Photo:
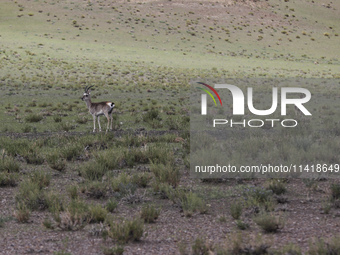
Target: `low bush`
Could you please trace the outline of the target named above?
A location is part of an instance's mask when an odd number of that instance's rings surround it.
[[[30,211],[28,207],[27,207],[25,203],[18,203],[17,206],[16,210],[14,212],[14,216],[17,220],[17,221],[21,223],[27,223],[30,217]]]
[[[108,236],[119,243],[122,244],[128,243],[130,241],[138,241],[143,237],[144,231],[144,225],[143,221],[139,218],[134,218],[136,219],[121,221],[109,221],[108,224],[109,225]]]
[[[108,211],[100,205],[93,205],[89,206],[90,223],[95,223],[104,222],[106,218]]]
[[[160,213],[160,209],[155,207],[155,205],[148,205],[150,204],[143,206],[141,210],[141,218],[147,223],[151,223],[155,222],[158,217],[159,217]]]
[[[33,123],[41,121],[43,118],[44,117],[38,114],[30,113],[32,114],[30,114],[25,117],[25,121],[29,123]]]
[[[154,173],[156,180],[162,183],[167,183],[172,186],[175,187],[179,184],[180,178],[180,174],[179,169],[171,164],[156,164],[152,163],[150,167],[151,171]]]
[[[117,208],[118,204],[116,200],[112,198],[107,202],[106,207],[107,211],[112,212],[110,213],[115,212],[113,211]]]
[[[271,233],[277,232],[278,230],[283,228],[283,220],[279,217],[272,214],[267,213],[264,213],[260,214],[253,219],[256,224],[263,230],[266,232]]]
[[[230,207],[230,213],[233,218],[233,219],[238,220],[240,217],[242,213],[243,207],[242,203],[238,201],[237,201],[233,203],[232,203]]]
[[[340,235],[336,236],[327,241],[326,241],[322,239],[317,239],[315,242],[311,244],[309,249],[308,254],[313,255],[325,254],[330,255],[335,255],[340,254]]]
[[[66,168],[66,163],[64,158],[63,160],[61,153],[57,152],[52,152],[48,154],[47,153],[46,160],[49,166],[53,169],[61,172],[65,170]]]
[[[272,180],[265,186],[267,186],[267,190],[271,190],[274,194],[279,195],[281,195],[285,193],[286,191],[286,186],[282,180]]]

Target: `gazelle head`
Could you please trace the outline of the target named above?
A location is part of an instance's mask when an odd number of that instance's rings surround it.
[[[81,99],[84,101],[89,100],[90,100],[90,90],[88,90],[92,87],[93,87],[93,85],[91,86],[87,86],[86,85],[85,90],[83,95]]]

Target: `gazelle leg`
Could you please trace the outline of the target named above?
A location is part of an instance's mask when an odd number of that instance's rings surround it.
[[[96,118],[94,114],[93,116],[93,121],[94,127],[93,132],[96,132],[95,122]]]
[[[107,114],[105,114],[106,117],[108,122],[107,125],[106,132],[106,134],[109,128],[109,124],[110,122],[109,115]]]
[[[96,118],[98,118],[99,132],[101,132],[101,128],[99,116]]]
[[[113,130],[113,121],[112,112],[110,115],[111,123],[110,130]]]

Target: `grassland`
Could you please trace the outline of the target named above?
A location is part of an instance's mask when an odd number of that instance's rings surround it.
[[[190,137],[189,133],[190,81],[202,80],[214,82],[232,78],[312,78],[332,79],[339,78],[340,57],[339,53],[340,3],[335,1],[234,1],[93,1],[8,0],[0,2],[0,85],[1,89],[0,114],[0,237],[1,254],[208,254],[212,252],[219,254],[339,254],[339,241],[340,189],[338,180],[276,180],[248,179],[197,180],[189,178]],[[325,133],[332,146],[321,145],[322,151],[316,151],[314,146],[324,140],[317,136],[305,136],[301,144],[307,144],[306,153],[317,156],[335,152],[339,150],[338,106],[329,102],[336,102],[339,95],[337,86],[324,86],[320,85],[310,87],[321,96],[318,102],[324,113],[335,117],[326,126]],[[95,85],[92,95],[93,101],[109,100],[115,103],[113,132],[92,134],[92,118],[81,98],[85,85]],[[257,147],[254,138],[248,147]],[[274,153],[269,146],[267,153]],[[261,157],[271,159],[263,153]],[[331,162],[338,161],[338,155]]]

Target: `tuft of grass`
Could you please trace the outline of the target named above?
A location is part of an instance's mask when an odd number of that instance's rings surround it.
[[[45,198],[40,186],[38,182],[32,182],[31,180],[27,180],[20,183],[18,192],[15,197],[16,202],[20,205],[22,206],[24,205],[29,209],[33,210],[44,209],[47,207]]]
[[[46,217],[42,223],[42,225],[48,229],[54,229],[54,227],[53,222],[49,219],[47,218]]]
[[[84,201],[78,200],[71,200],[66,209],[58,214],[56,214],[54,218],[55,218],[58,227],[63,230],[73,231],[78,230],[84,228],[91,218],[90,219],[89,207]]]
[[[30,114],[25,117],[25,121],[29,123],[33,123],[40,122],[43,118],[44,117],[38,114],[30,113],[32,114]]]
[[[78,199],[78,186],[76,185],[71,185],[73,186],[69,186],[67,190],[68,194],[71,199]]]
[[[84,187],[86,195],[93,198],[98,199],[103,198],[106,196],[107,190],[107,186],[105,183],[97,181],[92,181],[94,182],[90,182],[86,183]]]
[[[340,199],[340,184],[332,184],[330,188],[331,190],[331,200],[334,201]]]
[[[236,220],[236,224],[237,228],[241,230],[245,230],[249,228],[249,224],[241,220]]]
[[[205,213],[207,212],[207,208],[206,204],[203,199],[199,197],[196,193],[191,192],[187,192],[183,190],[177,190],[173,191],[169,189],[166,191],[169,192],[168,196],[171,200],[180,205],[183,210],[184,214],[186,217],[190,217],[196,212]]]
[[[83,165],[83,166],[80,171],[80,175],[86,179],[92,181],[99,180],[103,179],[102,178],[109,169],[106,166],[96,162],[97,161],[92,161]]]
[[[236,234],[232,234],[232,236],[230,236],[230,240],[228,240],[228,244],[230,241],[231,245],[230,245],[227,250],[223,249],[219,250],[217,254],[232,254],[236,255],[251,254],[269,254],[268,249],[270,246],[264,243],[260,240],[256,240],[255,244],[254,241],[250,240],[244,240],[242,233],[238,233]]]
[[[11,217],[6,217],[0,216],[0,228],[4,227],[5,222],[12,220],[11,219]]]
[[[258,215],[253,219],[256,224],[264,231],[270,233],[274,233],[283,228],[283,221],[281,217],[276,216],[272,214],[266,213],[262,213]]]
[[[62,117],[57,115],[53,117],[54,122],[58,123],[62,122]]]
[[[271,180],[267,185],[267,189],[272,191],[274,194],[279,195],[284,194],[286,191],[286,185],[282,182],[284,181],[278,180]]]
[[[27,223],[30,217],[30,211],[28,207],[27,207],[25,203],[19,203],[17,204],[17,208],[14,212],[14,216],[17,220],[18,222],[23,223]]]
[[[50,191],[50,192],[44,194],[44,199],[45,199],[48,211],[51,212],[54,216],[58,216],[58,215],[61,211],[65,211],[64,210],[63,196],[62,198],[59,193],[54,191]]]
[[[108,222],[109,225],[108,236],[119,243],[122,244],[128,243],[130,241],[138,241],[143,237],[144,231],[144,225],[143,221],[139,218],[134,218],[136,219],[121,221],[117,222],[111,221]]]
[[[162,183],[167,183],[172,186],[175,187],[179,184],[180,178],[180,173],[178,168],[169,163],[165,164],[156,164],[152,163],[150,167],[151,171],[154,173],[156,180]]]
[[[28,164],[40,165],[44,163],[44,158],[40,156],[37,152],[37,151],[32,148],[30,148],[30,149],[24,152],[22,156],[23,156]]]
[[[151,223],[155,222],[158,217],[159,217],[161,209],[160,211],[159,207],[158,210],[155,205],[149,205],[149,204],[147,205],[142,207],[141,212],[141,218],[147,223]]]
[[[196,238],[193,245],[192,246],[192,254],[195,255],[206,255],[213,254],[214,248],[213,246],[209,244],[206,240],[200,238]]]
[[[113,211],[117,208],[118,204],[116,200],[112,198],[107,202],[106,207],[107,211],[112,212],[110,213],[115,212]]]
[[[19,175],[15,173],[12,173],[0,172],[0,187],[14,187],[16,186],[19,179]]]
[[[312,255],[327,254],[331,255],[332,254],[340,254],[340,236],[338,235],[327,241],[326,241],[322,239],[317,239],[314,243],[310,245],[310,250],[309,248],[308,254]]]
[[[100,205],[96,204],[98,205],[93,205],[89,206],[90,223],[95,223],[104,222],[106,218],[108,211]]]
[[[243,206],[241,202],[237,201],[236,202],[231,204],[230,209],[230,213],[233,218],[233,219],[238,220],[242,214]]]
[[[120,246],[116,246],[111,248],[105,247],[103,249],[103,254],[106,255],[123,255],[124,251],[124,247]]]
[[[147,112],[147,113],[143,115],[143,121],[148,123],[152,125],[154,125],[154,123],[161,121],[160,111],[157,109],[152,109]]]
[[[18,173],[20,169],[20,167],[19,165],[13,157],[9,156],[8,157],[4,157],[1,159],[0,160],[0,172],[14,173]]]
[[[66,163],[64,158],[63,160],[61,153],[57,152],[51,152],[46,156],[46,160],[49,166],[53,169],[61,172],[65,170],[66,168]]]
[[[51,177],[51,175],[45,172],[41,171],[35,171],[31,174],[30,178],[31,182],[37,184],[40,190],[45,187],[48,187],[50,183]]]
[[[66,146],[61,149],[61,153],[62,157],[69,161],[71,161],[75,159],[80,156],[83,151],[83,149],[81,143],[73,143],[75,144],[70,144]]]
[[[68,132],[71,130],[75,129],[75,126],[68,122],[60,122],[59,127],[58,125],[58,130]]]
[[[25,133],[30,133],[32,130],[33,129],[32,126],[26,125],[22,128],[22,132]]]

